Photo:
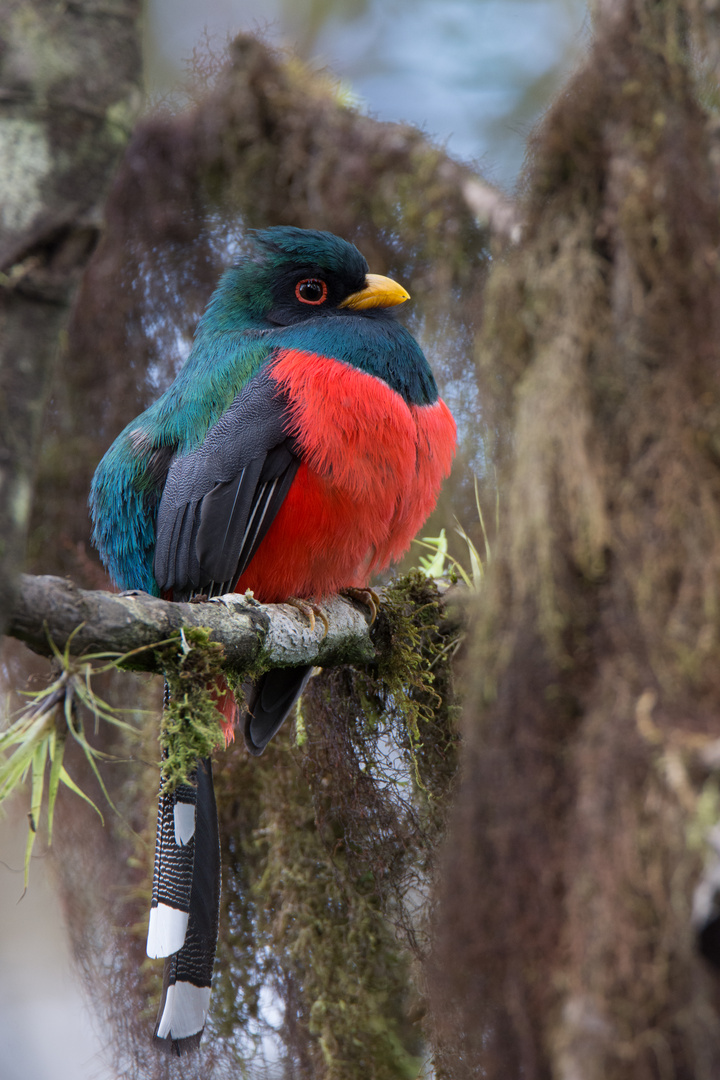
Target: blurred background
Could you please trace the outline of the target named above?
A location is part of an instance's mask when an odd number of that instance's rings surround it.
[[[461,160],[472,163],[490,181],[512,192],[521,168],[528,134],[581,55],[589,26],[583,0],[203,0],[153,0],[146,6],[145,39],[148,109],[161,100],[182,108],[185,86],[203,56],[222,56],[228,40],[239,30],[256,32],[267,42],[294,53],[338,81],[344,98],[378,119],[411,122]],[[0,938],[0,1080],[81,1080],[116,1076],[102,1060],[103,1039],[93,1028],[91,1012],[73,973],[62,913],[42,856],[33,860],[29,892],[21,901],[25,806],[0,823],[0,906],[3,928]],[[14,681],[18,661],[5,658],[0,675],[6,686]]]
[[[146,40],[146,76],[149,95],[163,95],[175,91],[193,53],[206,36],[216,51],[239,29],[256,31],[269,43],[288,48],[341,81],[358,107],[382,120],[408,121],[445,146],[453,156],[478,163],[487,180],[511,189],[522,164],[527,133],[568,74],[582,49],[588,26],[585,0],[208,0],[200,5],[191,0],[151,0],[147,7]]]

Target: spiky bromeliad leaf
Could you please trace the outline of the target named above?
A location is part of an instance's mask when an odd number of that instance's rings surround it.
[[[58,671],[51,683],[32,698],[0,736],[0,804],[30,778],[29,828],[24,861],[24,883],[27,888],[29,868],[43,806],[47,806],[47,831],[48,845],[52,840],[56,799],[61,784],[90,805],[104,820],[98,806],[73,780],[63,764],[68,734],[72,736],[83,752],[109,805],[114,808],[99,770],[97,762],[110,757],[89,743],[77,706],[79,702],[92,713],[96,722],[103,720],[133,735],[137,734],[136,728],[120,718],[119,713],[99,697],[92,689],[92,679],[127,661],[129,654],[97,653],[78,658],[71,657],[72,635],[61,653],[51,642]],[[45,781],[49,761],[47,790]]]
[[[445,528],[435,537],[426,537],[413,541],[433,554],[419,557],[419,569],[426,577],[437,579],[445,576],[447,563],[451,575],[460,579],[471,589],[476,592],[480,590],[484,577],[486,568],[491,560],[491,549],[480,502],[477,477],[474,477],[475,500],[485,548],[485,557],[484,561],[475,544],[459,521],[454,529],[466,544],[470,563],[469,571],[462,563],[448,552],[448,544]],[[496,493],[496,529],[499,512],[499,493]]]

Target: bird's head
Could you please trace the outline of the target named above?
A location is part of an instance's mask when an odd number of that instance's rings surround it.
[[[203,320],[207,328],[222,330],[287,326],[320,316],[339,316],[394,307],[409,299],[409,293],[393,279],[368,273],[367,261],[354,245],[330,233],[280,226],[253,232],[251,253],[225,273]]]

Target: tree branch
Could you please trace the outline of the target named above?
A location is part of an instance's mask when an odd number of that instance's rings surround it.
[[[255,663],[262,656],[271,668],[311,663],[326,666],[371,660],[374,656],[367,619],[353,603],[341,597],[332,597],[321,604],[330,626],[326,635],[320,618],[313,629],[302,614],[289,604],[263,605],[238,593],[200,603],[171,603],[143,593],[126,595],[80,589],[68,580],[56,577],[22,575],[7,632],[41,655],[53,655],[49,640],[62,650],[72,637],[70,650],[73,655],[102,651],[125,653],[145,648],[124,665],[137,670],[161,671],[151,647],[181,630],[202,627],[212,630],[212,640],[222,643],[228,668],[243,668]]]

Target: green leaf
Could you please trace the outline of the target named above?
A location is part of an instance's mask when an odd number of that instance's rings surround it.
[[[51,734],[49,748],[49,753],[51,760],[51,765],[48,789],[48,845],[52,844],[52,837],[55,803],[59,786],[66,741],[65,735],[58,735],[56,728]]]
[[[97,813],[104,826],[104,818],[101,812],[94,802],[78,786],[71,778],[64,767],[65,766],[61,766],[60,771],[60,780],[73,792],[81,798],[93,808]]]
[[[445,528],[443,528],[438,537],[426,537],[420,542],[432,550],[435,549],[435,555],[431,558],[423,555],[420,559],[420,565],[423,573],[429,578],[437,578],[442,577],[444,571],[447,555],[448,545]]]
[[[471,566],[472,586],[476,592],[480,589],[484,575],[484,571],[480,557],[474,544],[462,526],[458,522],[455,527],[455,531],[463,538],[467,546]]]
[[[42,802],[48,747],[48,740],[43,740],[37,747],[33,756],[32,767],[30,822],[26,847],[24,870],[24,889],[27,889],[28,882],[30,861],[39,824]]]

